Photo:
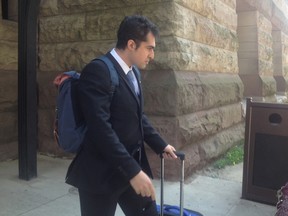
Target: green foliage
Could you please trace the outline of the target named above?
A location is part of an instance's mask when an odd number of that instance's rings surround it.
[[[244,140],[241,140],[240,142],[229,150],[228,151],[225,155],[215,162],[214,161],[213,167],[219,169],[221,169],[227,166],[230,166],[235,165],[242,162],[243,161],[244,153]]]

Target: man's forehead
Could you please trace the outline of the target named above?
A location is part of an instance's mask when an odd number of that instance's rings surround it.
[[[148,46],[152,48],[154,48],[156,45],[155,36],[150,32],[147,34],[146,41],[141,42],[144,44],[145,44],[146,47],[148,47]]]

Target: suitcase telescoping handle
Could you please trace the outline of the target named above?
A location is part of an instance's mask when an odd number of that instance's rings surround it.
[[[183,214],[184,204],[184,195],[183,191],[184,181],[184,166],[185,154],[182,152],[174,152],[181,161],[181,170],[180,187],[180,216],[184,215]],[[161,162],[161,177],[160,175],[161,180],[160,191],[161,189],[160,200],[160,216],[162,216],[164,215],[163,211],[164,205],[164,159],[162,154],[160,154]]]

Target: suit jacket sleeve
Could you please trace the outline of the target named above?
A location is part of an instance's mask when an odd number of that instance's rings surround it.
[[[150,123],[146,115],[144,114],[143,113],[142,120],[144,136],[144,140],[157,154],[161,154],[164,150],[167,145],[167,144],[165,141],[154,128]]]
[[[167,144],[164,140],[154,128],[150,123],[147,116],[143,113],[142,114],[142,123],[144,136],[144,140],[157,154],[161,154],[167,145]],[[134,70],[135,74],[138,80],[139,81],[141,80],[141,75],[139,70],[135,65]],[[140,84],[141,82],[138,82],[140,86]],[[142,103],[143,105],[143,102]],[[143,111],[143,108],[142,109]]]

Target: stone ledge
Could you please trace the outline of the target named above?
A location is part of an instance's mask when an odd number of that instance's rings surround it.
[[[221,106],[228,104],[239,102],[243,96],[243,85],[238,75],[203,73],[198,73],[178,71],[179,72],[167,71],[146,71],[142,80],[145,99],[145,112],[150,115],[175,116],[186,114]]]

